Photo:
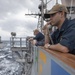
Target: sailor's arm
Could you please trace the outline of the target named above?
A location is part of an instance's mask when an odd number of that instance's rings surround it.
[[[50,32],[49,31],[49,27],[48,27],[50,23],[49,21],[43,28],[43,30],[42,28],[45,38],[45,45],[47,42],[48,44],[50,40],[49,36]]]
[[[59,51],[65,53],[69,52],[69,49],[65,46],[64,46],[59,43],[54,45],[47,44],[46,43],[44,47],[49,49],[52,50]]]
[[[50,40],[49,35],[50,34],[45,34],[45,44],[49,43]]]

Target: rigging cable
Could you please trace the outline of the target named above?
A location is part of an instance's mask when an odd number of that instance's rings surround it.
[[[47,4],[52,1],[53,0],[51,0],[47,2]]]

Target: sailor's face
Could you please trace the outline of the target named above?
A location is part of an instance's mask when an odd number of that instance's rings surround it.
[[[57,13],[51,14],[50,17],[50,24],[54,26],[58,26],[59,22],[60,24],[61,15],[58,11]]]
[[[35,37],[37,34],[36,30],[34,33]]]
[[[34,32],[34,35],[36,35],[36,32]]]

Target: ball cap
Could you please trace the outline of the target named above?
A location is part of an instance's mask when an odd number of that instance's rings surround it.
[[[53,14],[57,12],[63,11],[67,13],[68,11],[66,7],[64,5],[60,4],[55,4],[57,5],[54,5],[52,9],[47,13],[49,14]]]
[[[63,12],[68,13],[68,9],[66,8],[67,7],[61,4],[57,4],[53,6],[51,10],[50,10],[46,13],[47,15],[44,16],[48,16],[48,14],[53,14],[58,12],[65,11]]]

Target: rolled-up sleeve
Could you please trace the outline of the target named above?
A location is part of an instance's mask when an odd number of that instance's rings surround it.
[[[67,47],[70,51],[69,51],[70,53],[73,49],[74,51],[75,41],[75,25],[67,29],[63,35],[62,35],[59,43],[62,45]]]

